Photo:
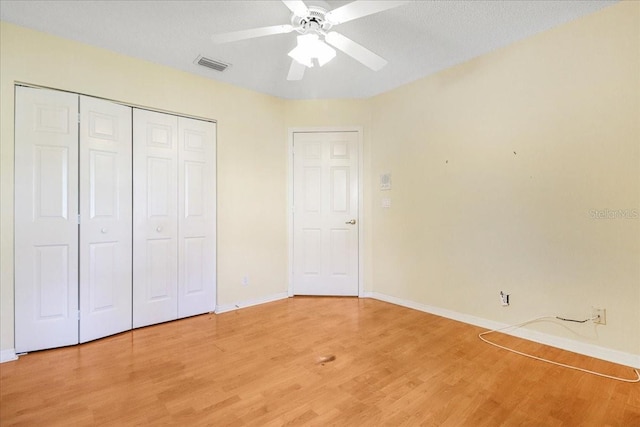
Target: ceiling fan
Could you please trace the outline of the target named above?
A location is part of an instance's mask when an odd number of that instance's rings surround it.
[[[326,3],[322,2],[313,2],[319,4],[307,6],[302,0],[282,0],[285,6],[292,11],[291,24],[270,26],[212,35],[213,42],[219,44],[272,35],[290,33],[294,31],[298,32],[298,44],[289,54],[292,59],[287,80],[301,80],[307,67],[313,67],[316,62],[321,66],[332,59],[337,54],[329,45],[338,49],[374,71],[378,71],[387,64],[386,60],[373,52],[336,31],[332,31],[333,27],[346,22],[394,8],[409,2],[397,0],[389,1],[377,1],[357,0],[332,10],[327,10]]]

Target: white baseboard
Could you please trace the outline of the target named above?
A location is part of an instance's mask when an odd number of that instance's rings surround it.
[[[504,331],[504,333],[517,337],[584,355],[635,368],[640,369],[640,355],[615,350],[535,331],[521,328],[509,331]],[[424,312],[492,330],[506,327],[510,325],[450,310],[423,304],[379,293],[373,292],[370,297],[376,299]]]
[[[287,292],[283,292],[276,294],[267,296],[255,299],[228,304],[221,305],[217,305],[215,311],[216,314],[219,314],[239,309],[284,299],[289,297]]]
[[[9,349],[5,350],[0,350],[0,363],[6,363],[4,362],[14,361],[18,359],[18,357],[16,354],[15,349]]]

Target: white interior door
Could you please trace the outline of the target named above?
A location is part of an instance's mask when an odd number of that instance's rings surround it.
[[[215,216],[216,202],[215,159],[216,127],[215,123],[179,117],[178,121],[179,171],[179,198],[178,209],[179,213],[178,236],[178,318],[214,311],[216,302],[216,258],[215,251],[216,241]]]
[[[50,90],[16,87],[15,122],[15,345],[17,353],[69,345],[78,344],[78,96]]]
[[[178,311],[177,295],[178,283],[177,269],[178,261],[178,208],[178,140],[177,117],[165,114],[137,109],[133,109],[134,128],[133,133],[133,180],[134,218],[133,245],[133,328],[176,319]]]
[[[131,108],[104,100],[80,96],[80,280],[79,284],[80,300],[80,343],[132,329],[132,324],[132,145]]]
[[[294,164],[293,192],[294,196],[293,237],[293,292],[297,295],[358,295],[358,132],[299,132],[293,136]]]

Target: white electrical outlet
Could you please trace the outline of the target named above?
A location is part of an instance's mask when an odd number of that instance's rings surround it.
[[[249,278],[246,274],[242,279],[241,282],[243,286],[248,286],[249,284]]]
[[[606,309],[602,308],[598,308],[592,307],[592,316],[593,323],[598,324],[606,325]]]
[[[502,306],[509,306],[509,294],[507,294],[502,291],[500,291],[500,301]]]

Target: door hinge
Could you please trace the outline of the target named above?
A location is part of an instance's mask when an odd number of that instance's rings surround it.
[[[80,310],[77,310],[76,315],[76,319],[79,320],[80,320],[81,313]]]
[[[81,113],[78,113],[77,116],[77,123],[80,124],[81,122]]]
[[[78,214],[77,217],[77,224],[80,225],[81,221],[80,214]]]

